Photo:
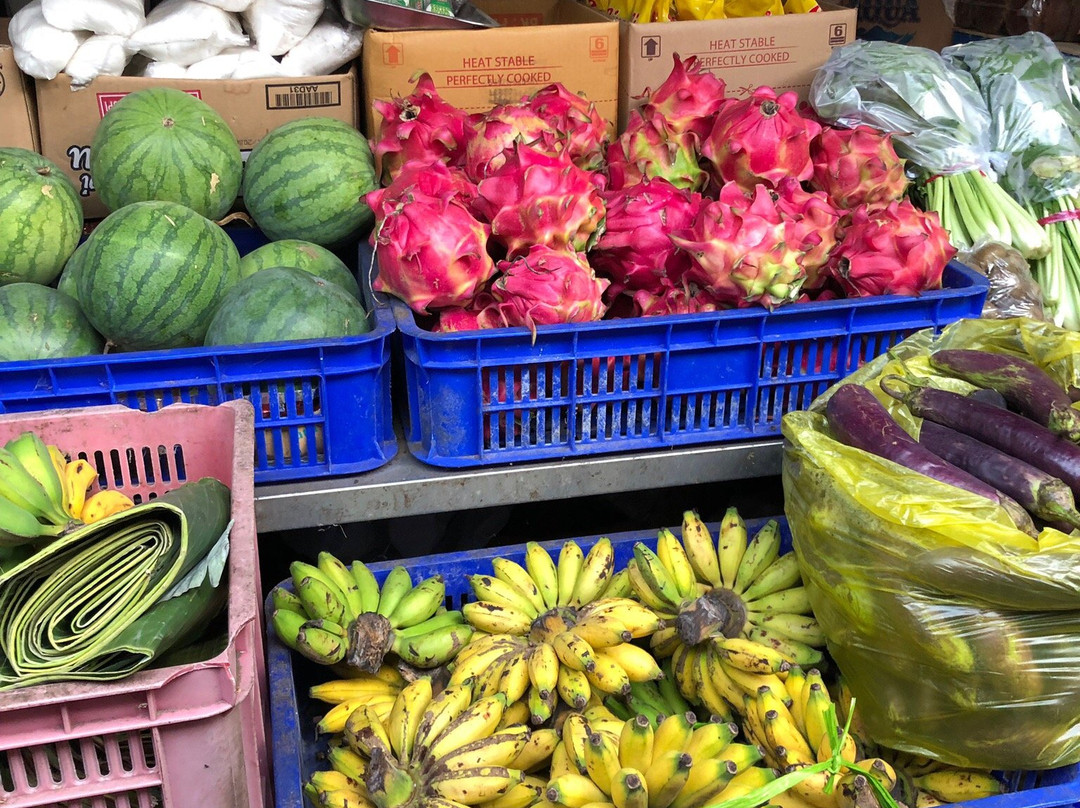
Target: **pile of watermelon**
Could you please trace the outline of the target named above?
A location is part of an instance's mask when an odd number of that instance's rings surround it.
[[[106,113],[91,144],[91,168],[100,197],[112,211],[83,240],[83,213],[76,191],[59,167],[40,155],[18,148],[0,149],[0,361],[53,359],[112,351],[141,351],[357,336],[371,329],[354,274],[338,255],[364,238],[374,219],[364,196],[378,186],[371,153],[364,135],[345,123],[323,118],[303,118],[276,128],[257,144],[244,164],[234,135],[220,115],[197,97],[168,88],[151,88],[127,95]],[[270,242],[241,257],[233,237],[218,221],[236,207],[241,190],[245,211]]]

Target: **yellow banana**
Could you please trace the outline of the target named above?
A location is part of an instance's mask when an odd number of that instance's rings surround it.
[[[592,603],[579,612],[579,621],[589,619],[594,616],[611,617],[621,623],[631,634],[634,639],[646,638],[662,626],[660,617],[648,607],[636,601],[625,598],[606,598]]]
[[[653,761],[644,773],[647,791],[649,808],[668,808],[685,785],[693,764],[692,758],[683,751],[661,751],[657,744]]]
[[[804,695],[803,690],[807,683],[805,668],[795,664],[787,673],[784,683],[786,693],[785,702],[789,707],[796,724],[805,735],[803,707],[804,703]]]
[[[732,588],[736,593],[741,594],[751,585],[763,571],[778,558],[781,538],[778,524],[775,520],[771,520],[761,527],[747,546],[739,565],[734,584]]]
[[[321,734],[335,734],[343,731],[348,718],[355,709],[362,706],[366,706],[381,719],[388,717],[395,702],[394,696],[364,696],[359,698],[351,699],[333,705],[320,719],[316,726],[317,732]]]
[[[738,774],[738,769],[734,763],[728,760],[712,759],[694,760],[685,784],[671,804],[671,808],[696,808],[708,802],[710,798],[725,788],[730,781]]]
[[[634,593],[639,600],[651,609],[659,613],[667,615],[675,615],[675,606],[654,590],[651,583],[647,580],[635,558],[631,558],[626,569]]]
[[[358,754],[346,745],[330,745],[327,750],[326,757],[332,768],[348,777],[363,786],[367,763],[366,758]]]
[[[494,732],[490,735],[479,738],[449,753],[439,761],[439,765],[451,771],[456,771],[479,767],[492,766],[510,767],[528,742],[529,729],[523,725],[517,726]]]
[[[737,576],[744,555],[747,549],[747,530],[744,521],[735,507],[729,507],[724,515],[719,528],[717,555],[719,560],[719,576],[721,580],[721,585],[729,589],[734,589]]]
[[[363,798],[362,787],[362,781],[356,781],[345,774],[335,770],[319,770],[311,774],[309,781],[318,792],[337,790],[346,790],[355,791],[358,797]]]
[[[524,651],[510,657],[499,681],[498,691],[504,694],[508,704],[513,704],[524,697],[530,685],[529,662],[529,655]]]
[[[621,621],[606,615],[591,615],[570,628],[569,631],[582,639],[595,649],[600,649],[630,641],[634,637]]]
[[[492,765],[491,767],[480,767],[449,773],[442,779],[435,779],[430,786],[433,792],[445,799],[465,805],[474,805],[492,800],[505,794],[512,788],[522,781],[522,772]]]
[[[519,725],[528,725],[530,720],[530,713],[527,702],[523,700],[520,700],[508,705],[504,712],[497,729],[500,730]]]
[[[917,788],[929,793],[938,799],[948,803],[965,802],[1003,793],[1003,784],[988,772],[979,770],[950,768],[928,773],[912,778]]]
[[[318,804],[323,808],[375,808],[375,804],[360,792],[354,789],[336,789],[317,792]]]
[[[568,603],[571,606],[580,606],[593,601],[598,598],[612,577],[614,570],[614,552],[610,538],[602,537],[590,548],[581,565],[573,592]]]
[[[551,640],[551,644],[562,664],[576,671],[584,671],[594,669],[596,665],[596,656],[591,645],[577,635],[568,630],[554,636]]]
[[[813,749],[818,749],[826,735],[826,714],[832,705],[832,701],[820,680],[820,674],[814,675],[815,671],[808,675],[802,711],[803,715],[803,731],[809,745]]]
[[[649,808],[649,797],[644,780],[644,775],[635,768],[620,768],[613,777],[611,784],[611,801],[618,808]]]
[[[784,769],[794,765],[809,765],[817,762],[815,750],[811,748],[795,723],[790,712],[785,706],[781,699],[777,698],[767,686],[762,686],[757,705],[765,736],[770,748]]]
[[[550,609],[559,605],[559,596],[557,569],[556,565],[550,554],[538,542],[527,542],[526,548],[525,566],[530,576],[536,584],[541,594],[546,608]]]
[[[493,571],[496,577],[515,588],[529,601],[537,615],[544,612],[548,607],[538,586],[526,569],[519,564],[509,559],[499,557],[492,560]]]
[[[491,634],[507,634],[519,636],[525,635],[529,632],[534,618],[519,609],[484,601],[474,601],[462,605],[461,612],[469,623],[476,628]]]
[[[560,741],[558,733],[552,728],[538,728],[531,731],[523,748],[516,759],[512,762],[511,767],[526,772],[530,772],[538,769],[545,765],[551,758],[556,747]]]
[[[451,752],[477,739],[490,735],[498,724],[505,706],[505,698],[500,694],[475,701],[464,712],[451,722],[443,732],[432,740],[427,747],[427,757],[433,760],[439,760]]]
[[[601,595],[602,598],[631,597],[633,590],[629,578],[627,570],[625,568],[611,576],[607,585]]]
[[[606,794],[610,794],[612,779],[620,768],[618,753],[618,742],[606,733],[590,731],[585,747],[585,761],[588,775],[597,786]]]
[[[748,673],[764,675],[781,673],[790,669],[792,663],[778,652],[771,648],[741,637],[714,637],[711,642],[713,648],[729,667],[737,668]]]
[[[485,808],[529,808],[541,801],[546,784],[543,780],[539,783],[528,782],[529,778],[525,778],[522,782],[517,784],[503,795],[485,803]]]
[[[623,767],[632,767],[643,772],[652,763],[655,733],[652,724],[646,716],[639,714],[625,722],[619,736],[618,747],[618,755],[620,763]]]
[[[654,734],[653,759],[668,752],[684,752],[692,737],[694,717],[692,713],[678,713],[666,717],[657,727]]]
[[[568,759],[574,768],[582,775],[587,775],[588,771],[585,754],[588,742],[589,728],[585,719],[578,713],[572,713],[565,719],[562,729],[562,740],[567,752]]]
[[[588,702],[592,692],[591,684],[585,672],[576,670],[564,665],[560,665],[558,674],[557,689],[558,695],[565,703],[578,710],[583,710]]]
[[[703,703],[713,714],[723,716],[728,705],[740,705],[742,701],[742,692],[730,677],[713,649],[707,648],[697,655],[698,673],[698,694]]]
[[[657,599],[666,604],[667,611],[677,610],[683,599],[674,581],[655,552],[642,542],[636,542],[633,549],[636,568],[647,587]]]
[[[818,808],[837,808],[834,779],[839,779],[824,770],[796,783],[791,790],[805,800]],[[825,792],[831,782],[833,787],[828,793]]]
[[[64,487],[67,499],[67,511],[73,518],[81,519],[82,513],[89,489],[98,478],[96,469],[85,459],[76,459],[66,464],[63,475]]]
[[[764,646],[771,648],[793,664],[805,667],[814,665],[819,663],[823,657],[823,653],[818,649],[784,635],[751,623],[744,628],[744,632],[746,639]]]
[[[362,561],[353,561],[350,567],[350,571],[359,593],[362,613],[376,612],[380,595],[380,588],[374,575]]]
[[[431,680],[426,677],[420,677],[403,688],[398,695],[390,712],[387,724],[387,732],[393,749],[403,764],[412,757],[413,745],[419,725],[433,697]]]
[[[114,489],[107,489],[96,492],[86,499],[79,516],[84,523],[90,524],[101,520],[107,517],[127,510],[134,507],[135,503],[123,493]]]
[[[625,695],[631,691],[631,679],[626,670],[611,656],[597,652],[594,656],[595,664],[593,668],[584,672],[593,690],[609,693]]]
[[[770,768],[753,766],[740,772],[728,783],[726,787],[712,798],[706,805],[719,805],[745,795],[768,784],[776,779],[776,773]]]
[[[695,760],[695,767],[699,761],[718,757],[733,741],[739,735],[739,728],[737,724],[730,722],[709,722],[694,728],[691,737],[684,750]]]
[[[567,607],[571,602],[584,561],[584,555],[579,545],[573,541],[564,542],[560,551],[557,568],[558,605]]]
[[[659,530],[656,554],[674,584],[681,599],[696,597],[696,576],[682,544],[672,532],[666,528]]]
[[[472,700],[472,688],[471,683],[451,683],[432,699],[424,713],[417,728],[414,744],[414,748],[426,748],[432,740],[436,738],[456,719],[467,709]]]
[[[391,744],[383,723],[376,714],[365,706],[361,705],[348,716],[344,729],[344,738],[350,749],[357,753],[371,759],[373,750],[377,749],[388,758],[392,756]]]
[[[553,777],[548,784],[545,795],[548,801],[571,808],[582,808],[588,803],[606,801],[608,796],[590,777],[577,773],[569,773]]]
[[[530,688],[526,698],[530,713],[531,722],[535,725],[543,724],[553,716],[560,695],[554,691],[544,695],[534,688]]]
[[[650,638],[650,648],[657,658],[666,658],[672,656],[676,648],[682,643],[682,639],[679,634],[676,626],[670,625],[655,632]]]
[[[696,511],[688,510],[683,513],[682,534],[682,541],[689,562],[698,581],[715,586],[723,585],[716,545],[708,529]]]
[[[533,687],[540,691],[540,696],[546,696],[556,691],[558,685],[560,661],[558,656],[552,645],[548,643],[542,643],[532,646],[527,661],[529,678]]]
[[[543,610],[536,607],[529,597],[515,586],[495,576],[483,575],[469,575],[468,581],[477,600],[489,602],[522,612],[530,618],[530,624]]]
[[[630,643],[622,643],[612,646],[595,650],[595,657],[598,661],[602,659],[608,659],[616,665],[624,670],[630,682],[642,682],[656,680],[663,675],[661,668],[653,656],[645,649]]]
[[[548,778],[549,780],[564,774],[573,773],[580,773],[575,765],[571,763],[567,750],[566,745],[560,741],[552,752],[548,765]]]

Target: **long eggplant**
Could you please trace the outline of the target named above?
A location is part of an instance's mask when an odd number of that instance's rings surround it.
[[[1017,528],[1031,535],[1038,534],[1029,513],[1014,500],[976,477],[941,458],[915,440],[894,420],[889,412],[870,391],[860,385],[848,383],[837,388],[827,402],[825,414],[830,427],[841,442],[887,459],[927,476],[986,498],[1002,506],[1012,519]]]
[[[1080,411],[1073,409],[1071,396],[1037,365],[1025,359],[980,350],[962,349],[949,349],[935,352],[929,356],[930,363],[937,370],[979,386],[997,390],[1013,408],[1054,432],[1074,442],[1080,442]]]
[[[1021,414],[998,408],[959,394],[925,385],[914,385],[911,381],[898,376],[886,376],[880,383],[883,390],[905,403],[914,415],[930,420],[971,436],[1011,456],[1028,463],[1061,480],[1069,486],[1075,497],[1080,498],[1080,447]]]
[[[918,442],[940,457],[976,477],[1014,499],[1031,513],[1067,533],[1074,528],[1080,528],[1080,517],[1072,491],[1063,481],[1023,461],[1009,455],[973,437],[924,418]]]

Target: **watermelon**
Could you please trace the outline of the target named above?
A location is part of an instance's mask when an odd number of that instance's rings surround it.
[[[115,346],[122,350],[148,350],[200,346],[212,317],[229,288],[239,280],[239,256],[235,245],[220,226],[188,208],[173,202],[148,201],[132,203],[108,215],[90,235],[75,280],[77,296],[90,322]]]
[[[56,289],[36,283],[22,282],[0,286],[0,362],[56,359],[103,353],[105,341],[91,325],[74,299]]]
[[[333,283],[297,268],[287,267],[272,267],[255,273],[237,283],[225,296],[207,331],[205,345],[210,346],[331,338],[360,335],[370,330],[367,314],[356,298]]]
[[[340,286],[355,297],[360,299],[360,289],[357,281],[352,272],[345,263],[332,252],[321,246],[293,238],[269,243],[257,248],[241,258],[240,265],[240,277],[247,277],[258,271],[277,266],[293,267],[308,272]]]
[[[65,264],[56,286],[58,290],[77,300],[78,296],[76,278],[86,251],[86,242],[84,241],[74,251]]]
[[[349,124],[328,118],[308,117],[286,123],[272,130],[252,149],[245,167],[243,182],[244,204],[258,226],[272,240],[299,239],[330,247],[361,238],[371,226],[375,217],[365,201],[366,194],[378,187],[372,155],[366,138]]]
[[[29,150],[13,147],[0,149],[0,285],[25,281],[48,285],[59,275],[66,261],[77,246],[83,227],[82,206],[74,186],[55,163]]]
[[[172,201],[189,207],[205,217],[216,220],[227,214],[236,199],[241,184],[243,164],[236,138],[223,118],[202,100],[180,90],[163,87],[154,87],[131,92],[111,107],[100,122],[91,141],[90,166],[96,190],[104,204],[113,212],[133,202],[153,200]]]

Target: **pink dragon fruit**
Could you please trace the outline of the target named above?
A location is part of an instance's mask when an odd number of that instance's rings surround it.
[[[391,293],[403,300],[417,313],[427,314],[431,307],[463,306],[475,296],[496,272],[494,264],[487,251],[490,226],[481,222],[456,198],[430,196],[414,191],[389,211],[378,211],[370,242],[375,248],[380,271],[373,284],[375,291]]]
[[[641,316],[659,316],[673,314],[692,314],[719,311],[730,307],[707,290],[690,283],[684,282],[678,285],[665,284],[655,290],[639,290],[634,293],[634,300],[638,307]]]
[[[473,134],[473,126],[469,114],[453,106],[440,97],[430,76],[425,72],[419,76],[412,94],[392,101],[377,99],[372,101],[372,106],[382,117],[379,127],[378,138],[373,148],[376,170],[384,185],[390,182],[403,164],[415,160],[427,164],[442,162],[458,166],[463,165],[466,147]]]
[[[749,197],[733,181],[722,186],[717,200],[704,206],[693,226],[685,231],[671,234],[672,241],[690,253],[694,263],[684,277],[703,286],[722,303],[743,306],[758,303],[769,308],[797,300],[806,275],[799,261],[801,253],[787,242],[787,224],[768,188],[758,185]]]
[[[646,115],[660,114],[667,123],[669,129],[676,134],[693,133],[701,143],[713,126],[715,116],[724,102],[726,87],[724,81],[701,67],[697,57],[692,56],[683,62],[676,52],[674,56],[674,67],[663,83],[654,92],[646,88],[644,109]]]
[[[693,133],[677,133],[669,127],[662,115],[639,110],[632,113],[626,129],[608,148],[608,162],[609,188],[617,190],[642,181],[647,178],[663,178],[677,187],[697,191],[703,190],[710,176],[699,164],[696,137]]]
[[[608,124],[596,109],[595,105],[584,98],[567,90],[561,83],[555,82],[540,89],[528,99],[527,106],[555,132],[558,140],[563,141],[572,161],[579,167],[588,171],[595,171],[603,166],[608,138]]]
[[[748,99],[726,100],[717,114],[713,128],[701,145],[701,154],[712,166],[714,174],[719,181],[736,181],[744,190],[751,191],[758,182],[774,187],[786,176],[802,181],[808,180],[813,175],[813,164],[810,158],[810,142],[822,129],[816,121],[801,116],[796,109],[798,99],[796,93],[790,92],[777,96],[770,87],[758,87]]]
[[[605,229],[588,257],[596,270],[631,289],[656,290],[662,278],[677,283],[690,265],[689,256],[673,244],[668,236],[669,232],[683,230],[691,226],[704,202],[700,194],[676,187],[663,178],[648,179],[621,189],[602,193],[606,211]]]
[[[813,164],[812,187],[826,193],[837,208],[852,209],[861,205],[880,207],[903,198],[908,185],[903,162],[897,155],[892,143],[891,135],[867,126],[859,126],[853,129],[827,127],[811,142],[811,157]]]
[[[546,120],[529,105],[528,99],[519,102],[496,106],[483,115],[474,118],[474,134],[466,146],[465,169],[470,178],[478,183],[503,165],[517,144],[527,144],[547,153],[557,153],[561,148],[555,133]]]
[[[369,192],[364,200],[380,218],[384,218],[403,200],[414,194],[439,198],[453,197],[469,209],[477,197],[477,187],[465,174],[462,168],[450,167],[442,163],[425,163],[418,161],[411,161],[401,166],[391,183],[384,188]]]
[[[800,263],[807,276],[803,288],[812,289],[820,287],[824,281],[824,275],[822,271],[828,262],[831,253],[837,244],[840,215],[823,192],[807,192],[797,180],[788,177],[780,182],[775,192],[777,208],[785,218],[785,235],[787,243],[795,247],[801,252]]]
[[[508,325],[529,327],[534,333],[537,325],[596,321],[604,315],[603,294],[610,281],[596,277],[584,253],[553,249],[540,243],[531,247],[526,254],[511,260],[499,261],[497,267],[503,273],[491,284],[491,293],[498,302],[499,310]]]
[[[851,221],[833,255],[830,272],[848,296],[854,297],[890,294],[916,295],[923,291],[941,288],[942,271],[957,251],[950,243],[948,231],[941,227],[937,213],[920,211],[908,200],[890,202],[882,208],[859,207],[852,211]]]
[[[586,251],[601,232],[605,214],[604,202],[591,174],[575,166],[566,151],[551,155],[523,144],[516,144],[504,163],[478,184],[479,196],[474,205],[480,216],[491,223],[492,237],[505,246],[511,258],[522,254],[535,244],[571,251]]]
[[[489,292],[480,292],[464,306],[456,306],[440,309],[437,313],[438,318],[431,330],[437,333],[445,333],[478,330],[502,327],[504,323],[498,309],[496,302]]]

